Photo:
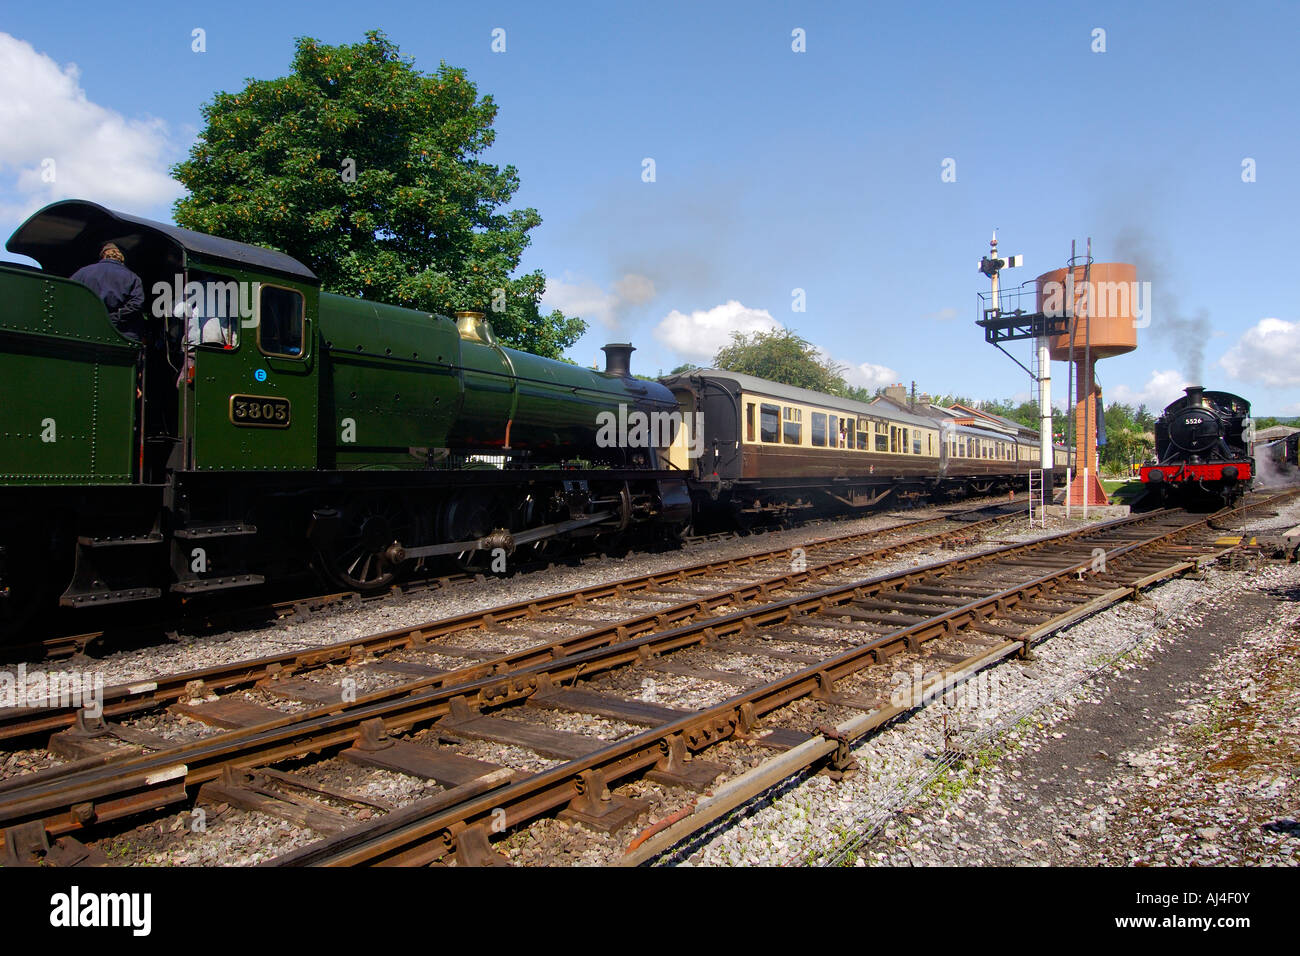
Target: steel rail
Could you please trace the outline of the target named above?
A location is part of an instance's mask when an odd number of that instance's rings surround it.
[[[1054,544],[1085,548],[1103,535],[1119,533],[1122,547],[1127,527],[1170,517],[1170,512],[1156,512],[1077,529],[1048,537],[813,592],[664,631],[629,638],[573,654],[557,653],[552,661],[535,664],[503,676],[482,677],[460,684],[404,693],[392,700],[377,700],[381,691],[344,708],[318,709],[173,748],[163,752],[108,761],[101,757],[79,762],[68,772],[53,775],[46,771],[26,776],[0,796],[0,821],[10,826],[37,820],[52,834],[66,833],[92,822],[110,820],[146,809],[185,799],[187,789],[217,778],[226,767],[252,767],[355,743],[366,721],[380,719],[386,732],[400,732],[447,715],[456,697],[485,706],[526,698],[545,685],[601,672],[657,654],[702,643],[768,623],[780,622],[854,599],[970,567],[982,566],[1016,553],[1028,554]],[[946,628],[958,620],[960,609],[926,622]],[[964,623],[972,623],[983,604],[966,605]],[[833,661],[824,666],[824,678],[837,679],[836,668],[846,665]],[[1184,523],[1155,537],[1177,534],[1192,525]],[[882,643],[873,640],[864,653]]]
[[[225,767],[254,766],[352,744],[366,719],[383,718],[386,731],[397,732],[448,715],[453,698],[463,697],[487,704],[503,702],[535,693],[541,673],[561,681],[627,664],[648,653],[661,653],[709,640],[716,633],[734,633],[748,620],[766,621],[769,615],[786,616],[791,608],[813,610],[829,601],[844,602],[858,593],[873,593],[944,571],[949,572],[998,560],[1013,552],[1031,553],[1050,543],[1094,536],[1108,529],[1169,517],[1170,512],[1152,512],[973,554],[813,592],[664,631],[632,636],[606,633],[591,649],[569,653],[566,648],[546,647],[548,659],[503,675],[476,675],[462,683],[433,687],[430,680],[360,697],[354,703],[318,708],[149,754],[87,758],[0,783],[0,824],[10,826],[40,818],[52,835],[70,832],[94,821],[108,821],[186,798],[183,790],[217,778]]]
[[[1093,566],[1091,556],[905,628],[878,637],[804,669],[738,695],[713,706],[617,742],[594,753],[467,800],[452,808],[431,803],[425,812],[417,805],[272,861],[272,865],[427,864],[461,849],[461,837],[477,827],[474,843],[481,846],[489,819],[494,832],[510,828],[574,802],[594,785],[612,782],[655,766],[669,752],[671,739],[680,735],[692,752],[753,729],[758,718],[799,698],[829,690],[834,682],[886,657],[887,648],[900,643],[912,649],[927,640],[956,634],[962,628],[1072,583],[1076,574]],[[1115,563],[1212,523],[1207,517],[1107,550],[1107,576],[1116,575]],[[737,632],[757,615],[738,612],[706,629],[716,636]],[[868,714],[849,722],[851,730],[862,733],[904,711],[902,707],[890,716]],[[1165,575],[1139,572],[1136,580],[1116,590],[1133,593]],[[827,741],[806,746],[810,759],[842,741]],[[797,616],[786,613],[761,623],[789,623]],[[778,603],[788,612],[799,606],[798,598]],[[1028,645],[1027,639],[1000,643],[999,648]],[[1182,560],[1168,567],[1194,568],[1198,562]],[[976,657],[992,656],[997,648],[989,648]],[[1261,502],[1238,511],[1247,511],[1266,503]]]
[[[809,550],[845,545],[934,523],[954,520],[995,506],[986,505],[979,508],[845,535],[824,537],[805,543],[574,589],[539,599],[529,599],[436,621],[428,621],[331,644],[142,679],[104,688],[101,704],[103,717],[115,718],[164,707],[189,695],[196,681],[207,691],[229,691],[374,654],[402,649],[491,624],[534,617],[540,613],[600,600],[728,571],[736,571],[791,555],[796,547]],[[78,709],[72,706],[0,708],[0,742],[56,732],[74,726]],[[1010,512],[928,535],[889,544],[861,554],[813,565],[806,570],[805,580],[878,559],[905,548],[919,547],[974,529],[981,529],[1017,517],[1021,512]],[[633,633],[662,622],[682,619],[692,607],[716,606],[728,600],[742,600],[741,589],[731,589],[614,623]],[[553,647],[549,644],[449,671],[441,680],[463,680],[480,671],[522,666]],[[553,642],[562,646],[582,646],[589,632]]]
[[[207,615],[187,623],[200,632],[210,631],[221,626],[232,626],[232,622],[260,618],[268,621],[279,620],[301,612],[352,601],[364,603],[380,601],[393,596],[408,597],[414,594],[440,591],[484,578],[483,571],[465,570],[436,575],[420,576],[393,584],[388,590],[372,594],[350,591],[308,595],[239,608],[229,612]],[[0,644],[0,651],[24,660],[56,661],[72,657],[119,631],[97,630],[86,632],[65,634],[33,642]],[[1002,506],[1008,502],[985,503],[948,516],[939,516],[901,523],[890,528],[914,527]],[[683,544],[693,544],[738,537],[734,530],[703,535],[682,536]],[[516,566],[525,570],[541,570],[554,566],[554,560],[530,559]],[[812,527],[835,523],[836,518],[820,517],[800,522],[798,527]],[[167,627],[167,620],[161,619],[148,625],[129,626],[126,633],[148,626],[156,630]],[[1028,499],[1016,497],[1009,503],[1020,504]],[[754,528],[755,533],[767,532],[765,528]]]

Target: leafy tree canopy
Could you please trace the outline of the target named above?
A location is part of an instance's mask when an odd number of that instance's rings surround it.
[[[422,74],[381,31],[370,31],[362,43],[329,47],[312,38],[299,38],[290,74],[273,80],[248,80],[242,92],[220,92],[202,110],[207,124],[188,156],[171,171],[190,193],[175,204],[175,220],[183,227],[285,251],[314,269],[325,290],[439,313],[469,308],[486,311],[505,343],[554,358],[585,332],[585,322],[557,311],[543,316],[538,309],[546,278],[539,270],[512,278],[540,216],[533,208],[503,211],[520,185],[515,167],[501,169],[476,158],[493,143],[496,106],[490,95],[480,97],[464,71],[442,63],[434,74]]]
[[[731,343],[718,351],[712,360],[718,369],[752,375],[779,383],[857,399],[863,390],[854,389],[845,382],[842,376],[843,367],[823,359],[815,346],[790,329],[777,329],[749,334],[731,332]]]

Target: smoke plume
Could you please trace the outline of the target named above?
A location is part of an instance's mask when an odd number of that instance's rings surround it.
[[[1209,314],[1203,308],[1191,313],[1184,310],[1176,293],[1163,259],[1155,249],[1155,241],[1145,229],[1139,226],[1129,226],[1120,230],[1114,241],[1117,261],[1132,262],[1136,266],[1138,282],[1151,282],[1152,298],[1151,323],[1147,330],[1155,339],[1169,346],[1178,359],[1181,371],[1189,383],[1203,384],[1205,348],[1211,329]]]

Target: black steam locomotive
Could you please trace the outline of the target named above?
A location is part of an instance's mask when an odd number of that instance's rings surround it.
[[[1250,452],[1250,403],[1236,394],[1189,386],[1185,395],[1165,408],[1155,426],[1156,464],[1143,466],[1140,479],[1167,502],[1186,504],[1198,499],[1217,499],[1228,505],[1248,490],[1255,475],[1255,461]]]

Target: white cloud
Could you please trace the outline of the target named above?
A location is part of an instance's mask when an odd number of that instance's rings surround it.
[[[697,310],[687,314],[674,309],[653,329],[656,339],[682,357],[708,363],[719,350],[730,343],[732,332],[750,334],[761,331],[770,331],[783,328],[767,310],[749,308],[734,299],[707,310]]]
[[[844,379],[851,385],[871,389],[891,385],[899,381],[899,373],[893,369],[885,366],[871,363],[862,363],[855,365],[848,365],[843,372]]]
[[[128,212],[167,204],[184,192],[166,170],[179,151],[170,142],[167,125],[159,119],[132,119],[89,100],[80,84],[80,70],[73,64],[62,67],[26,42],[0,31],[0,173],[13,185],[0,196],[5,216],[18,218],[55,199],[71,197],[90,199]]]
[[[1300,385],[1300,324],[1275,318],[1264,318],[1244,333],[1241,337],[1220,359],[1218,363],[1233,379],[1276,387],[1290,387]]]
[[[1153,370],[1149,379],[1141,389],[1137,390],[1123,384],[1103,389],[1103,400],[1108,404],[1115,402],[1134,406],[1145,405],[1150,412],[1156,413],[1182,394],[1185,386],[1191,384],[1181,372],[1174,370]]]
[[[839,361],[821,346],[814,346],[821,360],[839,369],[842,376],[849,385],[871,389],[896,384],[900,379],[899,373],[893,369],[879,364],[843,362]]]
[[[541,302],[546,309],[558,309],[564,312],[598,324],[611,331],[618,329],[627,307],[647,303],[655,297],[656,291],[653,281],[642,275],[628,273],[614,283],[612,291],[607,291],[594,281],[581,279],[566,271],[562,279],[549,278]]]

